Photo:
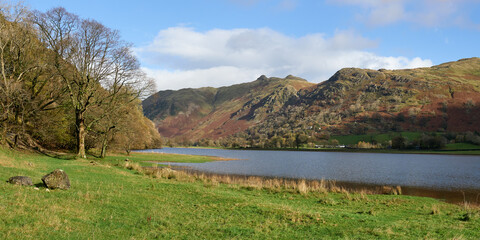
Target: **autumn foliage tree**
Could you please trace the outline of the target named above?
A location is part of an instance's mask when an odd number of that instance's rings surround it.
[[[150,120],[143,116],[143,112],[140,105],[134,103],[124,106],[122,117],[116,119],[116,123],[114,133],[112,136],[111,141],[112,145],[117,149],[123,149],[128,155],[132,149],[154,148],[162,145],[162,141],[154,125]]]
[[[75,120],[75,134],[77,141],[77,157],[86,158],[85,143],[85,138],[88,131],[98,122],[112,113],[119,104],[125,104],[132,101],[148,90],[152,89],[152,81],[146,77],[140,70],[138,62],[130,50],[130,45],[121,40],[119,33],[104,26],[95,20],[81,19],[77,16],[68,12],[63,8],[55,8],[45,13],[35,12],[34,21],[40,33],[40,38],[44,45],[54,53],[53,64],[55,70],[62,80],[64,88],[69,97],[69,104],[74,112]],[[93,108],[102,109],[94,114]]]
[[[140,65],[131,50],[131,45],[121,40],[117,31],[112,30],[93,20],[81,19],[62,8],[56,8],[46,12],[30,12],[20,4],[12,5],[0,0],[0,144],[12,147],[33,147],[40,150],[49,149],[76,149],[78,157],[86,158],[86,149],[93,147],[101,149],[104,157],[110,142],[113,147],[125,149],[127,142],[130,148],[156,147],[162,141],[152,122],[143,116],[140,101],[154,90],[153,81],[140,70]]]
[[[57,109],[62,97],[62,91],[58,87],[58,79],[55,75],[51,73],[51,66],[49,62],[51,55],[44,47],[38,39],[29,16],[30,13],[21,5],[10,5],[3,3],[0,6],[0,115],[1,128],[0,140],[9,144],[10,146],[15,147],[20,139],[28,139],[31,134],[36,131],[35,121],[48,111],[53,111]]]

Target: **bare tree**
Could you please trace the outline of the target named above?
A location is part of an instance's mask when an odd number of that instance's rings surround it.
[[[85,137],[90,128],[100,120],[116,109],[115,105],[121,100],[129,99],[131,101],[142,94],[146,90],[151,88],[150,80],[144,77],[139,69],[139,65],[137,60],[130,51],[130,46],[121,40],[118,32],[110,29],[93,20],[80,19],[75,15],[68,12],[63,8],[55,8],[45,13],[36,12],[34,19],[41,35],[42,42],[55,53],[54,66],[61,78],[69,95],[71,105],[75,113],[75,118],[77,145],[77,157],[86,158],[85,147]],[[94,115],[90,111],[93,106],[103,108],[100,114]]]
[[[4,3],[0,3],[0,107],[1,111],[0,116],[0,122],[2,122],[2,128],[1,139],[12,146],[16,145],[19,134],[25,135],[25,126],[34,115],[41,111],[53,108],[60,95],[58,88],[52,88],[54,78],[52,74],[48,74],[48,67],[46,63],[48,56],[47,51],[38,40],[32,24],[29,20],[29,13],[25,7],[19,4],[15,5],[8,5]],[[6,135],[13,135],[13,141]]]

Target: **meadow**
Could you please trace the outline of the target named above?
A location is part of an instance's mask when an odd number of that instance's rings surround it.
[[[118,154],[103,160],[95,158],[72,160],[59,159],[33,153],[0,149],[0,201],[0,239],[219,239],[273,239],[413,239],[480,239],[480,211],[469,203],[460,205],[448,204],[435,199],[397,195],[374,195],[363,192],[349,192],[325,183],[317,185],[300,180],[293,182],[277,180],[268,183],[258,178],[247,178],[242,182],[202,174],[192,175],[166,168],[156,169],[148,161],[208,161],[215,160],[208,157],[133,153],[129,156]],[[41,183],[41,177],[57,168],[63,169],[69,176],[72,186],[69,190],[47,190]],[[36,186],[19,186],[6,183],[7,178],[16,175],[30,176]]]

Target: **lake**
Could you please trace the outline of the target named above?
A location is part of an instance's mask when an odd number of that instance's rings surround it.
[[[203,163],[168,163],[173,166],[187,166],[195,170],[213,173],[288,178],[294,178],[335,180],[341,182],[358,183],[380,185],[399,185],[403,187],[417,187],[421,188],[453,191],[464,190],[480,192],[480,156],[442,155],[418,154],[395,154],[373,153],[286,151],[236,150],[187,148],[164,148],[160,149],[141,150],[145,152],[157,152],[196,155],[204,155],[240,159],[233,161],[219,161]]]

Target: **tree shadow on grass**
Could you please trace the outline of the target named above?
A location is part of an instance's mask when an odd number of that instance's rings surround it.
[[[37,152],[41,154],[52,158],[64,160],[76,160],[76,155],[72,153],[66,153],[58,152],[42,149],[36,149]]]

